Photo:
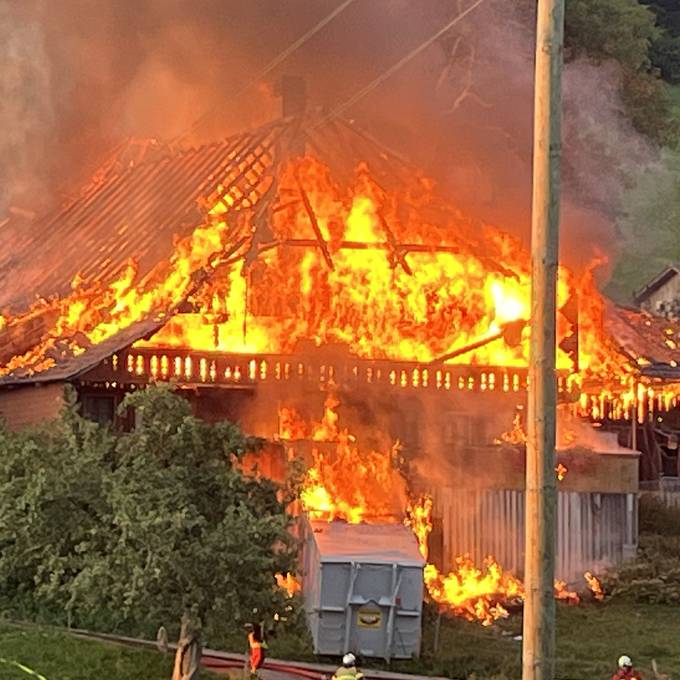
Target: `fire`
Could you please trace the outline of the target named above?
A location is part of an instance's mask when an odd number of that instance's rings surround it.
[[[527,438],[522,419],[521,411],[518,408],[513,419],[512,428],[508,431],[501,434],[500,438],[494,440],[494,444],[501,444],[505,443],[513,445],[522,445],[526,443]]]
[[[230,187],[223,186],[198,202],[205,215],[190,235],[179,240],[171,258],[144,276],[139,276],[137,264],[131,260],[116,280],[85,284],[79,276],[74,279],[72,292],[60,299],[41,300],[21,316],[2,318],[2,334],[38,315],[46,324],[40,343],[24,353],[5,359],[0,376],[21,369],[31,374],[51,368],[58,360],[79,354],[141,320],[157,319],[162,326],[149,340],[138,340],[137,347],[174,347],[244,353],[291,353],[301,341],[344,344],[359,358],[434,361],[509,367],[527,365],[530,309],[530,260],[519,242],[501,230],[469,220],[437,194],[435,183],[415,172],[383,187],[363,162],[341,177],[313,156],[305,156],[275,168],[268,156],[264,163],[257,190],[238,211]],[[575,332],[567,308],[578,297],[579,374],[572,376],[570,384],[578,388],[591,379],[613,378],[613,389],[628,406],[638,400],[634,375],[643,359],[632,360],[616,348],[604,329],[605,302],[596,290],[591,270],[580,283],[565,267],[559,267],[557,335],[561,344]],[[603,398],[584,395],[583,410],[597,418],[603,416]],[[571,357],[562,348],[558,349],[558,367],[573,369]],[[670,403],[678,394],[665,391],[653,396]],[[519,440],[519,430],[510,439]]]
[[[569,590],[565,581],[559,580],[554,581],[554,588],[555,598],[558,600],[563,601],[569,604],[578,604],[580,601],[580,596],[575,592]]]
[[[605,596],[600,580],[589,571],[585,572],[584,577],[590,590],[592,593],[595,600],[600,601],[604,600]]]
[[[478,620],[484,625],[490,625],[493,621],[509,616],[504,604],[514,600],[521,599],[523,591],[522,583],[509,572],[505,572],[494,558],[490,556],[486,558],[481,569],[476,566],[469,556],[458,556],[455,567],[449,574],[442,574],[434,564],[427,563],[424,572],[425,585],[432,600],[443,606],[454,615],[463,617],[471,621]],[[428,560],[428,538],[432,528],[432,500],[427,496],[409,506],[405,523],[411,527],[418,541],[421,554]]]
[[[121,330],[142,319],[166,314],[184,299],[194,284],[194,275],[201,269],[210,268],[219,261],[219,255],[229,244],[231,233],[225,222],[198,226],[191,236],[179,242],[172,258],[154,280],[137,282],[137,268],[135,262],[129,262],[119,278],[104,286],[96,284],[83,289],[79,277],[74,280],[72,294],[53,303],[58,318],[39,345],[23,355],[17,355],[0,370],[0,376],[21,367],[28,367],[35,373],[54,364],[47,355],[51,351],[57,350],[60,343],[69,345],[70,354],[77,355],[87,346],[100,343]],[[24,316],[29,316],[46,304],[41,302]],[[20,317],[13,322],[20,322],[25,317]]]
[[[220,282],[212,282],[203,309],[168,326],[152,339],[150,345],[183,346],[206,350],[237,351],[245,344],[260,352],[291,352],[299,340],[310,339],[318,343],[345,343],[360,357],[403,359],[427,362],[462,350],[452,361],[510,366],[526,365],[529,309],[529,261],[519,244],[506,234],[487,226],[481,234],[455,211],[440,204],[431,191],[432,183],[417,179],[404,196],[384,190],[373,180],[365,163],[358,166],[353,184],[339,186],[328,168],[310,156],[287,165],[280,181],[279,194],[298,198],[272,217],[272,229],[281,247],[265,251],[248,272],[237,262]],[[234,304],[235,291],[244,293],[247,281],[253,309],[247,311],[244,303]],[[230,319],[216,322],[214,331],[204,316],[226,308]],[[564,305],[572,291],[563,272],[559,301]],[[437,209],[441,222],[435,226],[426,216]],[[559,358],[563,368],[572,365],[563,353]]]
[[[325,521],[340,519],[354,524],[367,521],[398,522],[400,500],[406,497],[405,482],[398,470],[399,446],[396,442],[388,452],[361,451],[355,437],[346,429],[340,429],[337,408],[339,401],[330,393],[325,402],[323,420],[308,427],[300,423],[299,417],[292,418],[299,438],[307,438],[317,442],[331,442],[335,444],[334,450],[324,450],[319,446],[312,449],[312,463],[305,476],[300,494],[302,507],[311,519]],[[287,409],[288,416],[294,412]]]
[[[558,481],[563,481],[568,471],[568,468],[564,465],[561,463],[557,463],[559,464],[555,467],[555,471],[557,476]]]
[[[280,438],[291,441],[307,439],[318,441],[334,442],[339,440],[340,434],[338,427],[339,416],[336,408],[341,404],[331,391],[324,402],[324,413],[320,422],[313,422],[310,426],[294,408],[282,407],[279,411],[279,434]],[[328,384],[331,389],[334,385]]]
[[[509,573],[504,571],[494,558],[489,556],[484,561],[483,568],[478,568],[469,556],[461,556],[456,559],[456,566],[448,575],[441,574],[435,565],[427,563],[424,574],[425,584],[431,599],[444,606],[454,615],[463,617],[471,621],[478,620],[484,625],[491,625],[494,621],[508,616],[508,612],[503,603],[522,599],[523,587],[521,581]]]
[[[301,590],[301,585],[294,575],[290,573],[282,574],[278,572],[275,576],[276,585],[287,593],[288,597],[292,597]]]
[[[506,605],[521,602],[524,598],[524,586],[520,579],[504,570],[493,556],[487,556],[480,569],[468,555],[457,557],[454,569],[449,574],[442,574],[435,565],[428,563],[425,568],[424,577],[426,588],[431,599],[456,616],[461,616],[471,621],[479,621],[487,627],[497,620],[508,616]],[[432,499],[425,497],[409,506],[405,523],[411,527],[418,540],[421,553],[427,561],[428,555],[427,541],[432,528]],[[563,581],[554,581],[555,599],[578,605],[580,598],[577,593],[568,589],[567,584]]]

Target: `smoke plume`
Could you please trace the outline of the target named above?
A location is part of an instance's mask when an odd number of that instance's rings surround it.
[[[221,0],[140,0],[133,2],[62,0],[57,4],[44,0],[0,1],[0,26],[4,67],[0,75],[2,142],[0,216],[10,205],[38,211],[83,181],[113,146],[126,137],[173,138],[191,129],[193,122],[208,112],[203,125],[189,137],[195,143],[225,136],[276,117],[280,103],[273,95],[277,79],[285,72],[305,76],[311,103],[332,110],[426,39],[467,4],[448,0],[414,3],[403,0],[356,1],[263,81],[238,94],[265,65],[338,5],[337,0],[254,0],[225,2]],[[355,105],[346,114],[432,174],[463,210],[528,239],[530,216],[532,110],[533,104],[533,2],[488,0],[438,42]],[[575,62],[565,67],[564,180],[565,185],[563,258],[578,265],[611,240],[622,193],[654,159],[657,151],[632,131],[618,99],[618,74],[614,66]]]

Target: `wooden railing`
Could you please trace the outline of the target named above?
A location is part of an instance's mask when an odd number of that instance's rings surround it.
[[[365,360],[346,355],[338,358],[309,355],[261,355],[214,353],[175,349],[132,348],[112,356],[87,375],[83,380],[121,384],[141,384],[152,381],[175,382],[186,384],[242,387],[274,382],[300,382],[324,385],[332,382],[345,386],[358,385],[389,389],[489,392],[519,392],[527,389],[527,369],[519,367],[497,367],[462,365],[427,364],[414,362]],[[559,377],[560,392],[567,392],[566,374]]]

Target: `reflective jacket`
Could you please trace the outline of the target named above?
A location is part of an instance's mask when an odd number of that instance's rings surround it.
[[[362,680],[364,676],[356,667],[349,667],[341,666],[335,673],[332,680]]]

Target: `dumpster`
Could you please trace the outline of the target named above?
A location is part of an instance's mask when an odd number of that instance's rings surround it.
[[[303,590],[307,620],[312,635],[315,654],[340,655],[350,651],[364,657],[407,659],[420,653],[424,563],[415,536],[409,528],[399,524],[350,524],[340,521],[328,522],[306,522],[303,562]]]

